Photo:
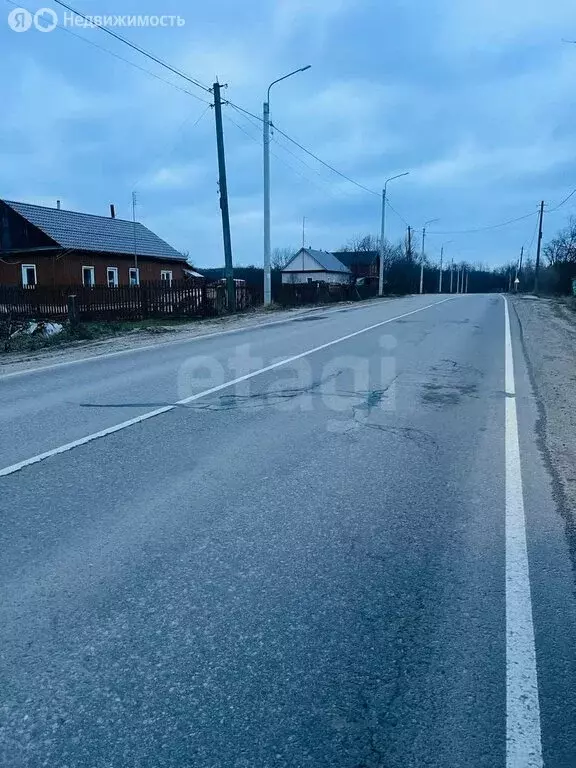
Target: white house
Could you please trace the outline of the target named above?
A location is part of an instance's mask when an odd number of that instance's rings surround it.
[[[349,284],[352,274],[349,268],[339,261],[333,253],[306,248],[302,248],[288,263],[282,271],[282,284],[312,283],[318,281],[339,284]]]

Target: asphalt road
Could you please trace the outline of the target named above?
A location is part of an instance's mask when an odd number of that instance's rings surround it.
[[[515,377],[509,378],[504,299],[496,296],[409,298],[338,310],[322,310],[283,324],[0,379],[0,765],[12,767],[89,768],[412,768],[573,768],[576,763],[576,602],[571,561],[548,470],[537,444],[538,412],[514,314],[510,315]],[[514,462],[518,446],[522,478]]]

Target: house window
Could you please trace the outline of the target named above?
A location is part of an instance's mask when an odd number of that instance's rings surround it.
[[[309,278],[311,277],[307,278],[307,283],[309,283],[309,284],[313,282],[313,278]]]
[[[95,267],[91,266],[82,266],[82,282],[85,287],[93,287],[95,284]]]
[[[118,267],[107,267],[107,283],[108,287],[112,288],[114,287],[118,287],[119,283],[118,274]]]
[[[21,266],[22,286],[30,288],[35,287],[37,284],[36,265],[32,264],[24,264]]]
[[[173,275],[172,271],[168,270],[161,270],[161,281],[166,282],[170,285],[172,284],[172,275]]]
[[[129,270],[129,284],[132,286],[139,286],[140,282],[139,268],[131,267]]]

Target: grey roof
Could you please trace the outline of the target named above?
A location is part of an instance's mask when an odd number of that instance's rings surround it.
[[[134,225],[131,221],[46,207],[4,200],[3,202],[61,246],[68,249],[123,254],[134,254]],[[135,224],[136,249],[139,256],[150,257],[163,260],[180,261],[187,262],[185,257],[139,222]]]
[[[348,273],[350,272],[349,268],[340,262],[336,256],[332,253],[320,250],[316,250],[307,248],[305,249],[301,249],[300,254],[303,250],[306,252],[320,264],[326,271],[333,272]]]

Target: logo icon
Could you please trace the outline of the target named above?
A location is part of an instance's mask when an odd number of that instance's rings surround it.
[[[32,15],[28,10],[21,8],[14,8],[8,15],[8,23],[11,29],[16,32],[26,32],[31,28],[33,21]]]
[[[50,8],[40,8],[34,15],[34,24],[37,30],[41,32],[50,32],[54,30],[58,24],[58,18],[56,12]]]

